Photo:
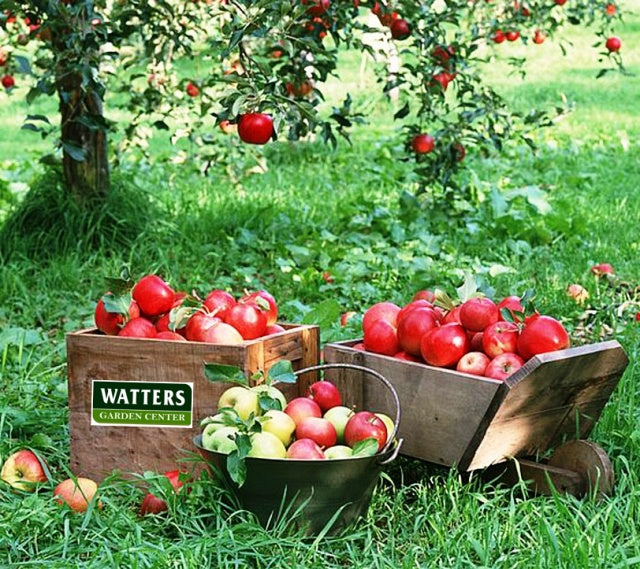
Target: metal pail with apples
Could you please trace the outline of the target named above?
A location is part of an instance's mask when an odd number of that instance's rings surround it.
[[[294,459],[288,458],[282,459],[245,457],[246,477],[241,486],[232,481],[227,466],[228,455],[205,449],[202,445],[201,435],[196,436],[193,441],[212,474],[220,478],[238,500],[239,506],[255,514],[262,525],[269,527],[290,523],[305,527],[308,534],[313,535],[326,531],[333,533],[344,528],[366,513],[382,469],[397,457],[403,440],[396,439],[401,413],[399,399],[394,386],[380,373],[362,366],[341,363],[319,365],[296,371],[296,376],[311,372],[321,372],[328,369],[349,368],[363,372],[363,381],[378,381],[386,387],[395,411],[393,431],[383,448],[373,455],[319,460]]]

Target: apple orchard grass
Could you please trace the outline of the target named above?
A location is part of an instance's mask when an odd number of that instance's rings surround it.
[[[538,66],[522,86],[497,63],[487,71],[524,103],[542,97],[553,102],[562,91],[579,102],[576,113],[540,136],[541,150],[509,149],[504,157],[468,157],[480,191],[508,190],[536,184],[546,191],[550,213],[534,213],[519,201],[511,202],[511,215],[503,213],[495,195],[492,207],[471,213],[465,229],[437,234],[429,229],[429,212],[399,209],[396,198],[405,186],[404,150],[386,145],[384,136],[394,127],[384,118],[354,133],[354,144],[333,153],[320,145],[279,143],[266,148],[269,170],[233,186],[215,171],[210,182],[188,172],[187,166],[124,166],[120,174],[125,186],[154,199],[152,208],[120,211],[119,228],[136,228],[127,246],[116,248],[105,238],[101,247],[85,250],[89,237],[77,231],[71,245],[48,256],[51,239],[44,230],[33,240],[46,245],[34,256],[20,255],[0,264],[0,452],[3,460],[16,448],[30,445],[46,457],[55,480],[36,494],[14,493],[0,486],[0,566],[69,567],[358,567],[477,567],[620,568],[640,565],[640,381],[638,324],[617,314],[627,299],[622,283],[639,284],[637,221],[640,216],[637,92],[638,74],[620,81],[612,76],[594,81],[587,37],[577,39],[586,48],[563,60],[555,46],[544,44],[554,62]],[[229,493],[206,477],[185,484],[192,491],[168,492],[161,473],[149,473],[132,482],[108,477],[99,490],[104,509],[77,516],[53,502],[53,487],[68,476],[69,452],[65,333],[91,326],[93,303],[104,290],[104,277],[116,274],[128,262],[138,275],[156,269],[177,283],[189,283],[203,291],[214,283],[227,287],[262,285],[283,300],[283,315],[290,321],[321,320],[324,340],[347,340],[359,334],[357,317],[344,329],[336,323],[341,310],[361,311],[381,299],[405,301],[419,288],[437,284],[454,291],[466,268],[499,296],[535,287],[538,306],[566,322],[576,342],[610,334],[622,343],[631,362],[590,437],[604,447],[612,459],[616,477],[614,495],[599,502],[567,496],[529,497],[520,488],[498,487],[477,478],[402,457],[390,466],[372,499],[368,516],[343,534],[310,541],[281,527],[266,531],[234,503]],[[11,128],[0,125],[3,155],[20,163],[2,165],[3,177],[27,183],[32,142]],[[159,516],[138,516],[138,510],[148,488],[167,499],[168,512]],[[614,287],[588,273],[598,262],[611,262],[620,280]],[[580,283],[590,295],[581,306],[564,292],[571,283]],[[4,117],[20,114],[15,100],[0,103]],[[44,184],[50,211],[55,211],[54,183]],[[135,201],[117,188],[115,208]],[[638,17],[629,13],[626,28],[637,37]],[[629,69],[638,70],[638,51],[627,51]],[[88,226],[95,238],[108,234],[107,227]],[[334,277],[330,284],[321,277],[325,270]],[[162,212],[163,218],[146,218],[149,212]]]

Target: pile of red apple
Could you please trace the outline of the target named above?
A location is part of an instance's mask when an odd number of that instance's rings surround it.
[[[237,439],[243,432],[250,436],[250,457],[282,459],[338,459],[359,456],[364,441],[374,441],[369,448],[373,454],[382,450],[393,435],[394,421],[387,415],[364,410],[356,411],[342,403],[342,397],[336,385],[326,380],[319,380],[310,385],[305,396],[296,397],[287,402],[286,397],[276,386],[263,384],[251,387],[239,385],[228,388],[219,397],[216,414],[203,420],[202,445],[208,450],[228,454],[238,449]],[[260,404],[260,398],[266,396],[273,403],[264,411]]]
[[[157,275],[145,275],[133,285],[130,294],[118,298],[108,293],[97,302],[94,313],[95,326],[106,335],[181,341],[192,341],[223,344],[234,344],[285,331],[283,327],[276,323],[278,312],[277,304],[273,296],[265,290],[244,293],[237,298],[229,292],[221,289],[214,289],[207,294],[203,301],[198,301],[195,306],[184,306],[187,293],[174,291],[170,285]]]
[[[485,296],[473,297],[458,305],[446,310],[437,305],[434,293],[430,291],[419,291],[410,302],[402,307],[390,302],[380,302],[370,307],[365,313],[363,319],[363,342],[356,344],[355,348],[439,367],[451,368],[461,372],[501,380],[505,379],[525,364],[527,360],[538,354],[564,349],[570,347],[570,338],[562,324],[555,318],[537,313],[525,317],[520,297],[508,296],[497,303]]]

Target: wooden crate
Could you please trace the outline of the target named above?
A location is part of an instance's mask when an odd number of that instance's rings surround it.
[[[327,344],[324,349],[325,363],[352,363],[376,370],[392,382],[399,395],[402,413],[399,435],[403,440],[402,454],[441,465],[454,466],[463,471],[479,469],[517,457],[531,456],[554,448],[568,439],[588,437],[628,364],[628,358],[618,342],[610,341],[543,354],[533,358],[504,382],[397,359],[354,349],[357,340]],[[331,371],[326,375],[360,407],[388,413],[392,408],[387,392],[376,384],[366,381],[365,374],[348,370]]]
[[[203,364],[212,362],[238,366],[248,375],[260,370],[268,371],[274,363],[283,359],[290,360],[295,370],[318,364],[319,355],[319,330],[317,326],[283,324],[286,331],[238,345],[218,345],[195,342],[186,342],[105,336],[92,329],[66,334],[69,389],[71,470],[77,475],[100,480],[116,469],[125,475],[149,470],[159,472],[176,468],[178,459],[196,451],[192,444],[192,437],[199,433],[201,419],[213,413],[220,395],[230,384],[211,382],[204,377]],[[191,383],[193,399],[190,426],[108,426],[92,423],[92,393],[94,386],[110,385],[102,382],[139,382],[150,389],[157,388],[169,389]],[[281,386],[288,398],[297,395],[297,385]]]

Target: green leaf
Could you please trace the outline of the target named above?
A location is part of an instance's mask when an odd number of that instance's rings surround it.
[[[374,456],[378,451],[378,441],[374,438],[368,438],[357,442],[353,447],[353,457],[360,456]]]
[[[322,327],[328,327],[339,319],[342,312],[342,308],[339,302],[334,299],[327,299],[315,305],[308,313],[307,311],[302,320],[302,324],[316,324]]]
[[[266,378],[267,384],[280,383],[296,383],[297,378],[293,371],[291,361],[287,360],[280,360],[273,365],[269,370]]]
[[[112,293],[106,293],[102,298],[106,312],[125,315],[129,315],[129,308],[131,301],[131,294],[120,295],[116,295]]]
[[[464,273],[464,280],[462,285],[456,289],[458,293],[459,298],[461,302],[464,302],[470,298],[477,295],[478,287],[476,279],[474,274],[471,271],[467,270]]]
[[[62,141],[62,145],[64,152],[70,156],[74,160],[78,162],[83,162],[87,159],[87,154],[85,149],[81,147],[66,141]]]
[[[243,433],[235,435],[235,441],[237,449],[231,452],[227,457],[227,469],[231,478],[240,488],[244,483],[246,479],[246,466],[245,459],[251,448],[251,441],[249,435]]]
[[[230,382],[248,386],[248,382],[242,370],[236,366],[214,363],[204,363],[204,374],[206,379],[213,382]]]

